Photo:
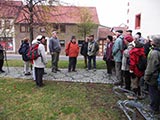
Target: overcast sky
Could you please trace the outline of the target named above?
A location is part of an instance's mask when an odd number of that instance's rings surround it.
[[[101,25],[104,25],[110,27],[118,26],[123,23],[126,23],[127,7],[127,0],[60,0],[67,3],[70,3],[70,5],[83,6],[92,6],[96,7],[98,14],[99,20]]]

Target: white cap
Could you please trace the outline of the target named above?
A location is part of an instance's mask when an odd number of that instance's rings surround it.
[[[36,38],[36,40],[40,40],[42,37],[42,35],[38,35]]]
[[[34,39],[32,42],[32,44],[36,44],[38,42],[37,39]]]

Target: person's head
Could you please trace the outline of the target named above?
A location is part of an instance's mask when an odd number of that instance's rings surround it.
[[[121,30],[116,30],[115,33],[117,37],[123,34],[123,31]]]
[[[130,29],[126,31],[128,33],[126,34],[132,35],[132,29],[131,31]]]
[[[124,35],[124,40],[126,45],[127,45],[131,42],[133,41],[133,37],[130,35],[126,35],[125,37]]]
[[[74,36],[71,37],[71,42],[75,43],[76,41],[76,37]]]
[[[29,42],[29,38],[24,38],[23,41],[24,43],[28,43]]]
[[[93,35],[89,35],[89,40],[92,41],[94,40],[94,35],[92,34]]]
[[[42,44],[46,45],[47,40],[45,36],[42,36],[41,41]]]
[[[52,34],[53,37],[57,37],[57,31],[53,31]]]
[[[141,38],[141,32],[137,32],[135,35],[135,37],[136,39]]]
[[[155,35],[151,36],[151,44],[156,47],[160,47],[160,35]]]
[[[107,43],[110,42],[114,41],[113,40],[113,37],[110,35],[108,35],[106,41],[107,39]]]

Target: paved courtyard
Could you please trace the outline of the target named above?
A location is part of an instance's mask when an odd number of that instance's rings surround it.
[[[112,84],[117,81],[116,80],[115,75],[109,76],[107,73],[106,69],[103,69],[94,71],[92,70],[88,71],[84,69],[78,69],[77,72],[68,72],[68,70],[66,69],[61,69],[61,71],[56,73],[51,72],[51,69],[49,68],[45,68],[45,71],[48,73],[44,75],[44,80],[61,81],[65,81],[78,82],[82,82],[99,83],[105,83]],[[26,76],[23,74],[23,67],[9,67],[9,73],[7,69],[7,68],[4,67],[5,73],[0,73],[0,77],[7,77],[14,78],[29,79],[33,79],[32,75]]]

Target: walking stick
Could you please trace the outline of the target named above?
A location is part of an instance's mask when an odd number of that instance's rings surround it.
[[[6,52],[6,50],[4,50],[5,59],[7,68],[8,73],[9,73],[9,69],[7,57]]]

